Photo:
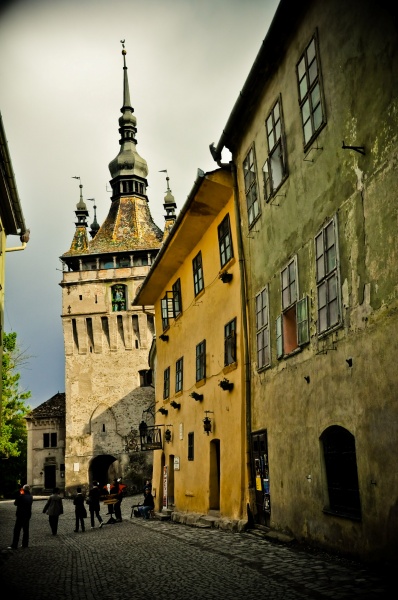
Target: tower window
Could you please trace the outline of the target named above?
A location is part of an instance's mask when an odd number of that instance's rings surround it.
[[[118,284],[111,287],[112,306],[112,311],[126,311],[126,286]]]

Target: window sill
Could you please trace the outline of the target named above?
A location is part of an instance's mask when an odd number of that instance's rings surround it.
[[[219,272],[219,276],[225,272],[230,268],[236,263],[236,259],[233,255],[221,268]]]
[[[317,333],[319,341],[320,340],[325,339],[327,336],[342,328],[343,326],[343,322],[341,322],[336,325],[326,330],[321,333]]]
[[[206,378],[204,378],[200,380],[195,382],[196,387],[198,388],[204,386],[206,382]]]
[[[183,391],[181,390],[176,392],[175,391],[174,397],[176,397],[176,398],[181,396],[183,395]]]
[[[323,508],[322,512],[326,515],[333,516],[350,520],[358,522],[360,522],[362,519],[361,515],[357,515],[348,513],[346,513],[342,511],[333,510],[329,508]]]
[[[251,231],[254,226],[260,218],[262,213],[260,211],[259,213],[253,221],[249,224],[248,225],[248,230]]]
[[[196,294],[194,298],[196,302],[200,297],[204,295],[205,291],[205,288],[203,288],[203,289],[199,291],[197,295]]]
[[[238,364],[235,360],[235,362],[228,365],[224,366],[223,370],[223,374],[225,374],[237,369],[238,368]]]

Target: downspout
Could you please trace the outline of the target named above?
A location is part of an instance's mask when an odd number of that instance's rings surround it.
[[[17,247],[5,248],[5,252],[9,252],[20,251],[25,249],[27,244],[25,243],[27,242],[23,242],[22,245]]]
[[[253,513],[249,506],[256,501],[252,496],[253,488],[251,461],[251,368],[248,325],[247,296],[246,273],[242,231],[239,206],[239,200],[236,165],[233,161],[226,163],[221,163],[221,150],[217,155],[214,151],[214,145],[210,145],[210,150],[214,160],[220,168],[230,169],[233,179],[233,184],[234,204],[237,226],[237,233],[240,279],[240,291],[242,311],[242,324],[244,348],[245,380],[245,422],[246,444],[246,463],[249,497],[249,501],[246,508],[249,528],[254,525]]]

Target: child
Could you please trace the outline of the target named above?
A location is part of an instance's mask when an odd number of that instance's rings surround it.
[[[75,497],[73,502],[75,506],[75,528],[74,532],[79,532],[79,521],[80,523],[82,532],[86,531],[85,530],[84,518],[88,517],[86,509],[84,505],[84,497],[82,493],[81,487],[77,487],[77,494]]]

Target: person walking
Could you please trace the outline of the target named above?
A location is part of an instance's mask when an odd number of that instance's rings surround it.
[[[30,485],[24,485],[22,489],[18,493],[13,504],[17,507],[16,512],[16,520],[13,533],[13,540],[10,548],[17,550],[21,531],[23,531],[22,542],[22,547],[27,549],[29,542],[29,528],[32,509],[33,498],[30,492]]]
[[[101,492],[99,488],[99,482],[93,482],[93,487],[90,489],[87,500],[89,508],[91,524],[91,529],[95,528],[94,527],[94,516],[96,516],[99,523],[100,529],[103,525],[103,521],[100,512],[100,502]]]
[[[43,513],[46,513],[49,517],[49,522],[51,530],[53,535],[57,535],[58,523],[59,517],[63,512],[63,504],[61,496],[59,494],[59,488],[55,487],[53,490],[53,493],[49,498],[44,508],[43,509]]]
[[[73,503],[75,507],[75,528],[74,532],[79,532],[79,522],[80,524],[82,532],[85,532],[85,526],[84,519],[87,518],[87,512],[84,503],[85,499],[82,493],[81,487],[77,487],[77,493],[74,499]]]

